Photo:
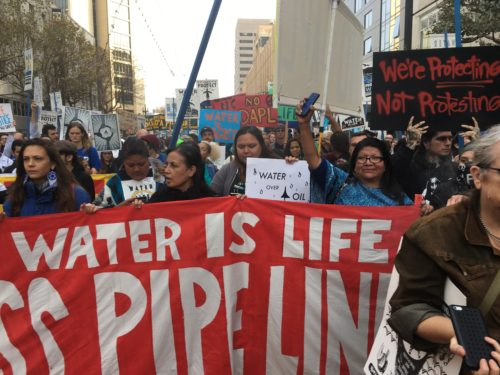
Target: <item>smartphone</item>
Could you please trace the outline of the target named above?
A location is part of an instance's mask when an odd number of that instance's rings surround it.
[[[489,336],[482,316],[479,310],[480,309],[457,305],[450,305],[449,310],[455,333],[459,344],[464,347],[466,354],[464,360],[465,364],[472,370],[479,370],[479,360],[483,358],[487,360],[491,359],[490,353],[495,349],[483,339],[485,336]]]
[[[307,115],[311,108],[311,106],[313,106],[319,97],[320,95],[321,94],[315,93],[314,92],[310,94],[309,99],[308,97],[302,107],[302,111],[299,116],[304,117]]]

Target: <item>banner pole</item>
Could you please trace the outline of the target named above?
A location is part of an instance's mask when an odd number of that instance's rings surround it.
[[[222,0],[214,0],[213,6],[208,20],[193,67],[181,104],[175,124],[174,129],[170,143],[168,148],[174,148],[177,141],[187,108],[202,61],[209,41]]]

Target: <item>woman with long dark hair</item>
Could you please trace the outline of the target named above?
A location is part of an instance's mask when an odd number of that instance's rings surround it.
[[[72,175],[66,168],[54,146],[48,141],[41,139],[32,139],[25,142],[20,152],[17,168],[17,175],[4,206],[4,210],[7,216],[28,216],[57,213],[77,211],[82,203],[86,203],[90,201],[89,195],[82,187],[77,184]]]
[[[221,168],[214,177],[210,186],[217,195],[225,196],[230,195],[245,195],[246,162],[247,158],[251,157],[256,158],[274,158],[266,145],[261,131],[256,126],[247,126],[242,128],[236,133],[234,143],[235,153],[235,157],[232,161]]]
[[[320,158],[316,150],[311,133],[309,129],[309,122],[313,112],[312,110],[304,117],[298,116],[299,128],[306,161],[307,161],[311,170],[311,201],[317,203],[368,206],[380,206],[411,205],[412,201],[407,197],[396,182],[393,174],[391,161],[389,152],[384,142],[374,138],[366,138],[357,144],[352,155],[348,173],[324,159]],[[297,108],[297,112],[301,114],[301,104]]]
[[[191,142],[184,142],[168,152],[167,159],[162,172],[166,179],[166,185],[160,185],[157,191],[151,198],[148,203],[171,201],[189,200],[215,196],[215,194],[206,183],[204,178],[205,168],[201,155],[199,147],[195,144]]]

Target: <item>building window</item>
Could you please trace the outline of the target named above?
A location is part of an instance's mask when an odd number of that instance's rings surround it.
[[[364,40],[364,45],[363,54],[364,56],[372,52],[372,37],[370,37]]]
[[[242,60],[244,61],[240,61],[240,64],[252,65],[253,63],[253,61],[248,61]]]
[[[252,58],[253,56],[253,54],[240,54],[240,57],[248,57]]]
[[[249,71],[250,69],[250,67],[244,67],[240,68],[240,71]]]
[[[381,5],[381,16],[380,39],[380,51],[391,51],[399,49],[400,37],[399,39],[400,29],[401,0],[382,0]]]
[[[372,24],[372,19],[373,13],[374,12],[370,11],[369,12],[365,14],[364,19],[364,28],[365,30],[369,28]]]
[[[241,47],[238,49],[243,50],[252,50],[253,52],[253,47]]]
[[[365,0],[355,0],[355,13],[356,13],[361,10],[361,9],[365,2]]]
[[[253,40],[241,40],[238,42],[243,43],[247,43],[245,44],[252,43],[253,43]]]

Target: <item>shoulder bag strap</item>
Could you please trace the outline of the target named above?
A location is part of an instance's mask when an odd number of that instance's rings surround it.
[[[493,305],[497,297],[500,293],[500,269],[499,269],[483,299],[479,307],[480,310],[483,316],[487,314]]]

